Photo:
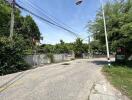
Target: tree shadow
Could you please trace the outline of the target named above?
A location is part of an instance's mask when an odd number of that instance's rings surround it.
[[[119,67],[125,67],[132,68],[132,61],[125,61],[123,62],[113,62],[112,65],[117,67],[121,66]]]
[[[90,61],[93,63],[97,65],[105,65],[109,62],[100,60],[96,60],[94,61]]]
[[[21,73],[12,78],[8,81],[2,85],[1,84],[0,88],[2,88],[2,90],[0,90],[0,93],[7,89],[9,87],[16,82],[21,79],[27,74],[31,71],[27,72],[23,71]]]

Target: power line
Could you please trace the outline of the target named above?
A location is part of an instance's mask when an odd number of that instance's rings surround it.
[[[83,41],[89,37],[91,37],[95,34],[91,34],[82,39]]]
[[[43,15],[46,16],[48,19],[54,22],[54,23],[59,24],[52,19],[48,16],[40,9],[38,7],[35,7],[36,6],[30,3],[29,1],[26,1],[28,3],[28,5],[30,8],[32,8],[36,10],[36,9],[39,10]],[[19,0],[18,0],[20,3],[24,3]],[[60,24],[59,25],[60,25]]]
[[[32,2],[26,1],[27,2],[33,5],[34,6],[35,6],[45,13],[48,18],[52,20],[52,21],[57,20],[55,21],[62,23],[59,25],[64,25],[68,28],[72,30],[74,30],[74,29],[63,22],[56,18],[52,15],[48,13],[48,12],[41,8],[37,5],[35,4],[30,3]],[[50,17],[49,18],[49,16],[50,16]],[[53,20],[53,19],[54,19],[55,20]]]
[[[41,11],[43,15],[47,17],[47,18],[55,23],[64,27],[66,27],[72,30],[73,31],[76,31],[74,29],[61,21],[53,16],[53,15],[50,14],[46,11],[35,4],[32,4],[32,2],[26,1],[31,7],[31,8],[36,8],[40,11]],[[36,10],[37,9],[35,9],[35,10]],[[55,20],[56,20],[56,21],[55,22]],[[59,22],[59,23],[58,24],[58,22]],[[75,33],[76,32],[74,32],[74,33]],[[79,37],[79,34],[78,35]]]
[[[53,25],[62,29],[70,33],[78,38],[79,36],[79,35],[68,29],[62,26],[57,24],[57,23],[52,22],[38,15],[27,9],[21,6],[17,3],[16,2],[16,6],[23,10],[27,12],[40,19],[44,21],[49,24]]]

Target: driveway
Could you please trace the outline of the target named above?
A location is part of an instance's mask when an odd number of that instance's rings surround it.
[[[26,71],[0,77],[0,100],[128,100],[128,98],[120,93],[120,92],[110,85],[109,83],[101,73],[102,65],[106,63],[106,60],[102,58],[97,58],[99,59],[90,59],[92,60],[84,59],[78,59],[73,61],[60,63],[56,64],[48,65],[34,69]]]

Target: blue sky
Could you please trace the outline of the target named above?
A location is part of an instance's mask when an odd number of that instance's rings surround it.
[[[55,22],[57,18],[58,23],[62,22],[71,27],[72,27],[72,31],[73,31],[80,35],[81,38],[85,38],[88,35],[87,30],[85,27],[86,26],[88,21],[96,19],[95,18],[96,14],[99,9],[101,5],[99,1],[100,0],[84,0],[84,1],[81,5],[77,6],[75,4],[75,0],[16,0],[20,5],[43,17],[46,18],[41,12],[42,11],[39,11],[30,7],[29,2],[36,6],[36,5],[43,9],[44,10],[49,14],[56,18],[55,20],[54,18]],[[66,42],[71,42],[75,41],[76,37],[69,33],[59,28],[57,28],[51,25],[49,25],[41,20],[35,17],[33,17],[33,18],[37,24],[44,39],[45,40],[41,41],[42,43],[53,44],[59,43],[60,39],[64,40]],[[22,15],[28,15],[30,14],[23,11],[22,10]],[[103,0],[105,1],[107,0]]]

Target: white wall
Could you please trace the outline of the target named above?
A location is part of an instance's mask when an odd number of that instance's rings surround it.
[[[29,55],[24,58],[25,61],[32,66],[36,66],[37,65],[38,66],[47,64],[51,63],[51,61],[49,57],[48,58],[46,54],[41,54],[39,55]],[[60,62],[71,60],[75,58],[74,54],[54,54],[53,57],[55,63]]]
[[[40,54],[42,55],[29,55],[24,58],[25,61],[32,66],[41,65],[47,64],[51,63],[50,59],[44,54]]]

